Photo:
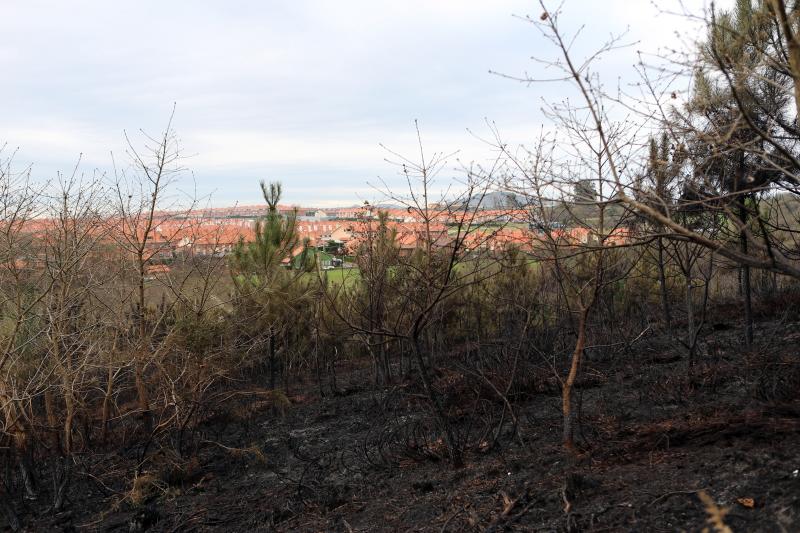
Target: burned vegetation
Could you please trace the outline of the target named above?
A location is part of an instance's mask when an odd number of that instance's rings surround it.
[[[170,122],[161,135],[128,140],[127,159],[112,176],[67,175],[39,184],[5,152],[0,179],[0,529],[15,531],[793,531],[800,528],[800,199],[797,119],[800,77],[795,8],[779,2],[744,2],[730,12],[712,13],[701,51],[674,63],[692,73],[692,90],[680,98],[643,73],[644,94],[631,118],[616,120],[610,109],[627,101],[604,92],[588,61],[574,61],[556,10],[526,20],[552,41],[560,57],[550,61],[583,103],[549,107],[555,130],[526,148],[512,148],[492,129],[496,161],[460,169],[453,179],[447,155],[429,151],[418,128],[419,156],[388,155],[408,187],[385,190],[386,204],[336,212],[337,224],[317,232],[297,211],[281,206],[281,183],[261,183],[265,207],[246,221],[205,208],[179,192],[184,161]],[[597,54],[617,48],[611,40]]]

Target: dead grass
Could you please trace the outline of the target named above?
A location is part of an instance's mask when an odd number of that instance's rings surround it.
[[[133,484],[128,496],[131,503],[135,506],[141,505],[156,495],[166,493],[167,488],[165,483],[157,476],[151,473],[143,473],[134,477]]]
[[[712,497],[702,490],[697,493],[699,498],[703,504],[707,515],[707,522],[710,527],[703,528],[702,533],[709,533],[714,532],[719,533],[733,533],[730,527],[725,524],[724,518],[728,514],[729,509],[718,506]]]

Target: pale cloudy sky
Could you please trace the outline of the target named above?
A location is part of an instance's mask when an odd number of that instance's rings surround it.
[[[70,0],[0,0],[0,145],[6,142],[5,155],[17,148],[16,166],[33,163],[33,174],[42,180],[73,167],[82,152],[84,172],[110,169],[110,152],[120,153],[124,146],[123,130],[158,133],[177,102],[175,125],[200,195],[213,194],[213,205],[258,202],[258,179],[283,180],[287,202],[321,205],[350,204],[377,196],[368,186],[380,176],[392,184],[399,182],[379,142],[403,153],[414,154],[414,118],[419,120],[427,149],[448,152],[459,149],[462,161],[487,159],[487,148],[467,132],[486,133],[485,118],[494,121],[510,142],[531,141],[545,120],[540,111],[542,100],[562,97],[563,85],[526,86],[488,73],[489,69],[512,74],[537,71],[531,55],[552,56],[556,52],[532,26],[512,15],[539,15],[538,2],[517,0],[191,0]],[[566,0],[562,20],[565,30],[587,25],[581,37],[585,49],[630,26],[629,40],[639,43],[606,59],[599,67],[610,83],[631,77],[637,49],[652,51],[676,44],[675,32],[697,33],[686,20],[662,13],[647,0]],[[660,8],[679,9],[677,0],[662,0]],[[703,12],[703,0],[685,2],[696,12]]]

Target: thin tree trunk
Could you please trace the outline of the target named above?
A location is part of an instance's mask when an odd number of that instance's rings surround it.
[[[29,457],[30,452],[27,448],[20,451],[20,461],[19,466],[21,475],[23,480],[23,484],[25,491],[25,498],[29,500],[36,500],[38,497],[36,486],[31,470],[31,466],[32,462]]]
[[[101,418],[101,438],[104,445],[107,441],[107,436],[109,420],[110,416],[111,400],[113,392],[114,380],[114,374],[112,369],[110,366],[108,369],[107,383],[102,405]]]
[[[373,374],[373,381],[376,386],[382,386],[385,382],[382,364],[380,360],[380,355],[375,353],[374,347],[377,343],[375,341],[375,335],[371,334],[365,337],[366,347],[369,353],[372,362]]]
[[[146,273],[146,262],[144,258],[144,245],[137,251],[138,281],[139,345],[134,358],[134,377],[138,400],[138,407],[140,411],[145,430],[149,434],[152,429],[152,420],[150,410],[149,397],[146,384],[144,378],[144,369],[143,358],[146,349],[145,342],[147,338],[146,309],[145,277]]]
[[[18,464],[25,492],[25,499],[34,500],[38,497],[33,477],[30,471],[29,451],[29,431],[20,420],[21,416],[18,412],[18,408],[10,397],[5,391],[2,383],[0,383],[0,403],[5,402],[3,413],[5,420],[5,431],[12,437],[13,449],[18,455],[20,459]]]
[[[270,382],[270,389],[273,390],[275,389],[276,381],[275,354],[275,335],[272,333],[270,333],[269,342],[269,360]]]
[[[58,423],[56,414],[55,399],[51,388],[46,388],[44,395],[44,402],[45,414],[48,425],[48,433],[51,437],[54,450],[60,450],[61,448],[58,430]]]
[[[67,351],[62,371],[62,383],[64,397],[65,415],[63,429],[63,454],[67,456],[72,453],[72,432],[76,408],[73,386],[70,379],[70,375],[72,371],[72,355]]]
[[[742,290],[744,298],[745,342],[747,347],[752,346],[753,340],[753,321],[751,291],[751,278],[749,265],[743,264],[741,269],[742,277]],[[742,225],[747,225],[748,214],[744,198],[739,198],[739,213]],[[740,251],[744,254],[748,254],[748,246],[746,233],[744,227],[740,231]]]
[[[663,313],[665,322],[669,336],[672,337],[672,320],[671,309],[667,291],[665,270],[664,257],[664,247],[662,237],[659,237],[657,242],[658,244],[658,268],[660,295]]]
[[[314,352],[315,374],[318,390],[321,398],[325,396],[322,380],[323,363],[321,355],[320,344],[319,331],[318,327],[315,327],[314,332]],[[316,319],[318,324],[319,317],[317,315]]]
[[[800,115],[800,45],[792,27],[793,21],[789,19],[784,0],[772,0],[771,3],[772,10],[782,31],[788,52],[788,56],[790,69],[790,73],[793,79],[793,83],[796,111]]]
[[[63,449],[64,456],[71,454],[73,445],[72,441],[73,425],[75,414],[75,404],[73,395],[71,390],[65,390],[64,401],[65,399],[65,416],[63,430],[63,440],[64,444]]]
[[[568,452],[575,453],[574,434],[573,389],[575,384],[583,355],[586,341],[586,326],[589,310],[589,306],[585,306],[580,313],[577,328],[577,339],[573,353],[569,372],[563,386],[562,393],[563,433],[563,443]]]
[[[388,351],[386,348],[384,336],[380,334],[379,339],[380,344],[379,347],[379,356],[383,370],[385,384],[388,384],[392,382],[392,374],[390,361]]]
[[[685,295],[687,315],[687,336],[688,358],[689,367],[692,368],[695,362],[695,348],[696,344],[695,339],[696,332],[695,329],[695,315],[694,311],[691,274],[687,274],[685,278]]]
[[[136,354],[134,362],[134,376],[137,393],[137,403],[145,430],[148,434],[152,429],[152,423],[147,388],[144,378],[144,366],[140,354]]]
[[[335,366],[338,355],[338,348],[334,347],[333,352],[333,356],[328,358],[327,367],[328,367],[329,377],[330,386],[332,394],[336,395],[338,392],[338,387],[336,377],[336,370]]]
[[[66,494],[66,490],[69,485],[69,481],[71,476],[71,467],[68,460],[65,456],[57,464],[61,465],[60,473],[54,471],[53,476],[54,493],[53,494],[53,511],[58,512],[63,508]]]

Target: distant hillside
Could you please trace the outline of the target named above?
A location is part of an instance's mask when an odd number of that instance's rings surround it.
[[[515,208],[523,206],[527,203],[524,197],[522,196],[511,193],[498,191],[488,193],[482,198],[474,198],[470,200],[470,207],[475,208],[480,202],[480,207],[487,209],[498,209]]]

